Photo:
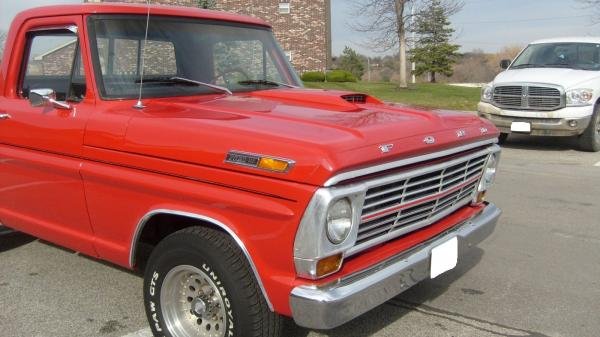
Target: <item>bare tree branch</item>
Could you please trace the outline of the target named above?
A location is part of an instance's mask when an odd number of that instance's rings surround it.
[[[594,14],[590,16],[590,20],[592,24],[596,24],[600,23],[600,0],[577,0],[578,2],[582,4],[583,8],[592,10]]]
[[[420,15],[424,15],[426,8],[429,8],[434,0],[351,0],[351,7],[356,21],[350,24],[351,28],[358,32],[369,33],[370,39],[363,44],[376,52],[387,52],[394,49],[399,50],[399,66],[400,80],[399,87],[407,87],[406,72],[406,54],[408,33],[412,31],[415,17]],[[463,8],[464,4],[463,0],[440,0],[446,16],[450,16],[457,13]]]

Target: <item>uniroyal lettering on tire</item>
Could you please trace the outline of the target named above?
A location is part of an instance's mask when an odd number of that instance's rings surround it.
[[[164,239],[154,249],[148,262],[144,280],[144,300],[148,321],[155,337],[277,337],[281,335],[282,318],[269,310],[248,264],[240,250],[226,234],[212,229],[201,227],[192,227],[175,233]]]

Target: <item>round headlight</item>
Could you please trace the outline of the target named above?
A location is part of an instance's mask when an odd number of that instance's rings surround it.
[[[488,159],[479,187],[479,191],[481,192],[485,191],[494,183],[499,159],[499,153],[492,153]]]
[[[330,242],[334,244],[339,244],[348,238],[349,235],[352,228],[352,208],[350,200],[346,198],[337,201],[333,204],[330,207],[327,214],[327,225],[326,223],[327,236]]]
[[[491,102],[493,98],[493,90],[491,86],[487,85],[482,88],[481,99],[482,101],[487,102]]]

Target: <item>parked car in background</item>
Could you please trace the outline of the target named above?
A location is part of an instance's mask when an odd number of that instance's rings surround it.
[[[496,76],[494,80],[482,89],[481,101],[478,106],[479,115],[493,122],[501,131],[500,141],[504,142],[511,133],[521,133],[536,136],[577,136],[581,149],[588,151],[600,151],[600,107],[599,103],[600,93],[600,38],[583,37],[581,38],[560,38],[535,41],[525,48],[514,61],[503,60],[500,65],[505,71]]]

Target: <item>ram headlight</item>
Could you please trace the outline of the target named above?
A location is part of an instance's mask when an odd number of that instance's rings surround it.
[[[488,158],[479,186],[478,191],[480,192],[484,192],[488,190],[490,186],[494,183],[497,169],[499,161],[500,152],[493,152]]]
[[[488,85],[486,85],[482,87],[481,96],[481,101],[486,102],[492,102],[493,98],[493,90],[492,86]]]
[[[329,241],[334,244],[339,244],[346,240],[351,232],[353,215],[352,206],[350,200],[346,198],[335,201],[330,207],[327,213],[326,220],[326,231]]]
[[[574,89],[566,91],[566,98],[567,106],[585,106],[593,104],[593,89]]]

